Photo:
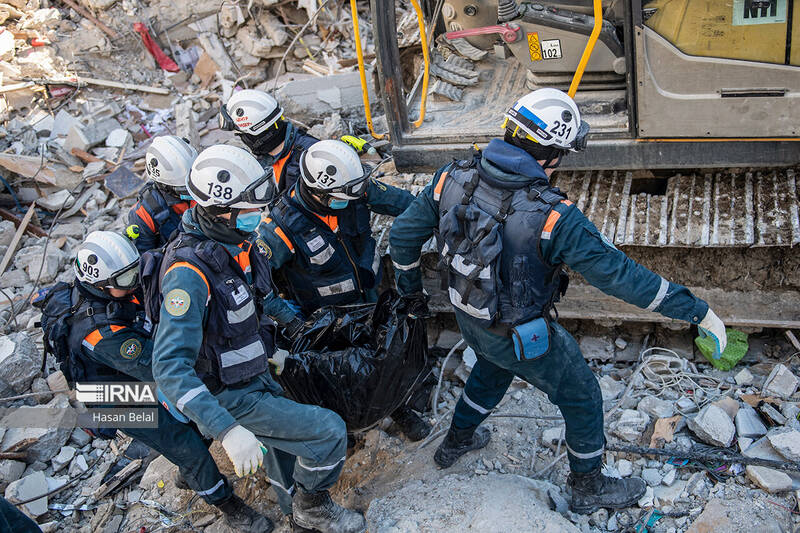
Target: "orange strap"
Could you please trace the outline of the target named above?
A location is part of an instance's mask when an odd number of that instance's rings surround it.
[[[197,203],[193,201],[191,202],[179,202],[172,205],[172,209],[176,214],[181,215],[193,205],[190,204]]]
[[[171,271],[176,268],[181,267],[185,267],[190,269],[197,273],[201,277],[205,283],[208,291],[208,295],[210,295],[210,286],[206,277],[200,269],[191,264],[187,262],[176,262],[169,267],[165,272],[165,276]]]
[[[111,331],[115,333],[121,330],[126,328],[126,326],[114,325],[110,325],[109,328],[110,326]]]
[[[543,239],[550,239],[552,231],[560,218],[561,213],[553,209],[548,216],[543,229],[541,237]],[[567,200],[562,200],[561,203],[570,206],[574,204],[571,201]]]
[[[291,252],[294,252],[294,247],[293,245],[284,232],[279,226],[275,226],[274,230],[276,235],[282,240]]]
[[[245,274],[250,270],[251,265],[249,252],[253,244],[246,241],[248,245],[246,249],[242,248],[243,243],[239,245],[243,250],[234,258],[237,263]]]
[[[150,230],[155,233],[156,231],[156,227],[150,215],[146,210],[143,205],[140,205],[135,212],[137,216],[144,221]]]
[[[273,164],[272,166],[276,183],[276,185],[280,185],[282,177],[282,173],[286,163],[291,155],[292,151],[287,155]]]
[[[84,340],[93,347],[103,338],[99,330],[94,330],[86,336]]]
[[[323,216],[316,213],[314,214],[334,232],[338,231],[338,216],[334,215]]]
[[[448,171],[444,171],[440,176],[434,189],[434,193],[433,198],[436,202],[439,200],[442,192],[445,180],[448,175]]]

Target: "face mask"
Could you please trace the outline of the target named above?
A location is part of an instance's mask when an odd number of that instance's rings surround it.
[[[329,204],[328,204],[331,209],[338,210],[346,208],[349,202],[349,200],[344,200],[339,199],[335,200],[331,200]]]
[[[236,228],[243,231],[250,232],[254,231],[258,226],[260,222],[261,216],[260,212],[254,211],[255,212],[242,213],[237,216],[236,223]]]
[[[187,194],[182,194],[178,197],[182,200],[188,201],[192,201],[193,199],[193,197],[191,195]]]

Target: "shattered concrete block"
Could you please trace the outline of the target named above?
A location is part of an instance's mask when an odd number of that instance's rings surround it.
[[[598,380],[602,396],[604,402],[614,400],[620,396],[624,392],[626,385],[610,376],[611,375],[605,375]]]
[[[752,384],[754,379],[753,375],[748,368],[742,368],[734,377],[735,382],[740,386],[744,387]]]
[[[732,420],[734,419],[740,407],[738,401],[728,396],[726,396],[717,401],[712,403],[725,411]]]
[[[654,487],[660,485],[662,480],[662,477],[658,469],[650,468],[643,468],[641,477],[649,486]]]
[[[783,425],[787,423],[786,417],[773,406],[768,403],[764,403],[759,406],[759,411],[773,421],[779,425]]]
[[[84,447],[92,441],[92,437],[81,428],[75,428],[72,432],[70,436],[70,442],[79,448]]]
[[[649,416],[636,410],[624,409],[617,423],[614,426],[613,433],[628,442],[636,442],[640,438],[650,421]]]
[[[563,440],[565,435],[565,426],[559,426],[545,429],[542,434],[542,444],[543,444],[555,449],[557,446],[559,441]],[[563,448],[563,442],[562,445]]]
[[[776,493],[791,490],[792,486],[792,479],[785,473],[778,470],[760,466],[748,465],[746,471],[748,478],[755,484],[767,492],[772,493]]]
[[[110,132],[106,138],[105,143],[107,147],[124,148],[129,149],[132,147],[133,139],[131,134],[125,128],[117,128]]]
[[[80,474],[85,473],[88,469],[88,464],[86,459],[83,454],[79,454],[74,457],[69,466],[68,473],[69,477],[73,477]]]
[[[334,112],[339,112],[343,117],[363,112],[363,104],[359,72],[357,72],[321,77],[316,77],[291,81],[278,89],[276,97],[281,103],[284,109],[285,115],[307,123],[312,123],[320,121]],[[370,99],[374,98],[374,88],[371,82],[371,76],[367,76],[367,80]]]
[[[44,416],[50,416],[47,423],[48,427],[14,427],[4,419],[0,425],[8,427],[0,443],[0,452],[21,447],[27,452],[27,461],[32,462],[39,461],[48,462],[66,443],[73,429],[71,426],[70,409],[69,401],[66,395],[60,394],[46,404],[29,407],[21,407],[5,416],[17,416],[17,424],[21,426],[21,420],[40,420]],[[53,417],[53,411],[40,411],[46,408],[55,409],[57,414]],[[25,447],[26,441],[33,443]]]
[[[638,500],[637,505],[641,508],[648,508],[654,506],[654,491],[652,487],[648,486],[646,488],[645,494]]]
[[[36,204],[49,211],[57,212],[62,207],[66,209],[70,207],[74,201],[74,196],[69,193],[69,191],[62,189],[42,197],[36,199]]]
[[[798,378],[784,365],[778,363],[766,379],[762,392],[762,396],[776,396],[785,399],[793,395],[798,386]]]
[[[680,480],[671,485],[663,485],[653,488],[655,506],[659,507],[668,506],[673,506],[678,499],[685,488],[687,483],[685,480]]]
[[[200,140],[192,109],[192,105],[190,101],[178,102],[174,107],[174,112],[176,124],[176,136],[188,139],[190,145],[194,147],[199,147]]]
[[[776,450],[788,460],[797,462],[800,461],[800,431],[792,429],[785,431],[781,431],[768,434],[767,438],[774,449]]]
[[[729,447],[735,435],[735,430],[734,423],[723,409],[713,404],[709,404],[702,409],[695,417],[687,420],[688,428],[703,441],[709,444],[724,447]]]
[[[93,161],[95,162],[90,162],[84,167],[83,174],[83,178],[86,179],[101,175],[106,172],[106,165],[104,161]]]
[[[31,280],[36,280],[38,275],[40,283],[46,284],[54,281],[59,272],[61,266],[66,259],[66,254],[54,246],[48,246],[43,258],[43,246],[32,246],[24,249],[18,252],[15,261],[17,268],[24,269]]]
[[[72,461],[75,456],[77,450],[71,446],[63,446],[57,455],[52,458],[51,462],[53,466],[54,471],[57,472],[68,465]]]
[[[646,396],[638,403],[637,410],[638,410],[651,416],[654,418],[668,418],[674,415],[674,408],[673,403],[659,398],[655,396]]]
[[[41,362],[41,356],[34,342],[26,332],[18,332],[0,337],[0,390],[5,397],[11,391],[17,394],[25,393],[30,387],[34,378],[40,374]]]
[[[665,474],[661,481],[663,485],[670,486],[675,482],[677,474],[677,470],[676,469],[672,469]]]
[[[625,459],[621,459],[616,462],[616,466],[617,470],[622,478],[628,477],[633,474],[633,463],[630,461]]]
[[[269,37],[259,37],[258,32],[252,22],[247,25],[240,27],[236,34],[236,37],[244,51],[253,56],[263,58],[268,58],[275,43]]]
[[[86,151],[90,148],[90,141],[83,128],[80,124],[72,124],[67,132],[63,147],[64,146],[65,151],[70,152],[74,149]]]
[[[56,114],[50,136],[51,139],[55,139],[61,137],[65,137],[73,126],[78,126],[79,128],[81,124],[80,120],[74,117],[64,109],[62,109]]]
[[[771,460],[782,461],[786,459],[776,451],[769,442],[768,437],[762,437],[741,453],[747,457],[752,457]]]
[[[6,487],[5,494],[6,499],[12,502],[20,502],[48,492],[48,488],[44,473],[39,471],[11,483]],[[30,516],[34,518],[47,513],[47,497],[42,497],[22,506],[23,511]]]
[[[16,232],[16,228],[13,222],[5,220],[1,220],[0,223],[0,246],[9,246],[11,243]]]
[[[735,417],[735,424],[738,437],[758,438],[766,434],[768,430],[755,410],[747,404],[740,408]]]
[[[597,337],[585,335],[580,339],[579,346],[582,353],[588,359],[610,360],[613,356],[614,350],[614,345],[608,338]]]
[[[4,272],[0,277],[0,286],[5,287],[21,288],[28,284],[29,279],[24,270],[16,269],[15,269]]]
[[[709,501],[705,506],[703,511],[693,522],[686,533],[705,533],[729,531],[734,530],[726,508],[723,501],[715,498]]]
[[[0,32],[0,60],[5,61],[11,61],[15,55],[15,41],[13,33],[8,30]]]
[[[753,438],[745,437],[737,437],[737,444],[739,448],[740,452],[743,452],[749,448],[753,444],[754,440]]]
[[[7,460],[0,460],[0,491],[4,491],[8,484],[21,478],[26,468],[26,463],[19,461],[5,459]]]

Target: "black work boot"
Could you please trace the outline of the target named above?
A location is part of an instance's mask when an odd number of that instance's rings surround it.
[[[291,533],[315,533],[315,530],[305,528],[299,525],[294,521],[293,514],[289,514],[288,516]]]
[[[488,428],[481,426],[475,428],[458,429],[451,426],[446,436],[434,454],[434,460],[439,467],[444,468],[448,468],[454,464],[458,458],[470,451],[485,447],[488,443],[492,434]]]
[[[176,487],[181,490],[193,490],[188,484],[179,469],[174,473],[173,480]]]
[[[238,532],[257,533],[270,533],[274,528],[273,522],[267,517],[259,513],[234,494],[226,501],[215,506],[222,511],[226,525]]]
[[[400,428],[402,432],[407,438],[413,442],[421,440],[429,435],[431,431],[431,426],[411,409],[407,406],[402,406],[396,410],[390,415],[392,419]]]
[[[293,499],[293,506],[292,521],[294,525],[320,533],[362,533],[366,531],[366,521],[360,513],[347,509],[333,502],[328,491],[324,491],[312,494],[308,494],[298,490]]]
[[[646,492],[646,483],[641,478],[635,477],[621,479],[604,476],[600,467],[588,473],[581,473],[571,472],[566,483],[572,489],[571,510],[576,513],[589,514],[601,508],[619,509],[629,507],[636,504]]]

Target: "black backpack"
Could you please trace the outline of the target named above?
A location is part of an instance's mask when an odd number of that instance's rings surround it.
[[[75,283],[59,282],[55,285],[40,290],[31,304],[42,311],[41,321],[37,325],[42,327],[44,334],[43,340],[44,348],[42,367],[43,373],[46,366],[46,359],[48,354],[53,354],[68,382],[72,383],[83,379],[85,375],[82,362],[71,353],[69,342],[72,315],[76,312],[82,301],[81,296],[73,306],[72,296],[75,291]]]

